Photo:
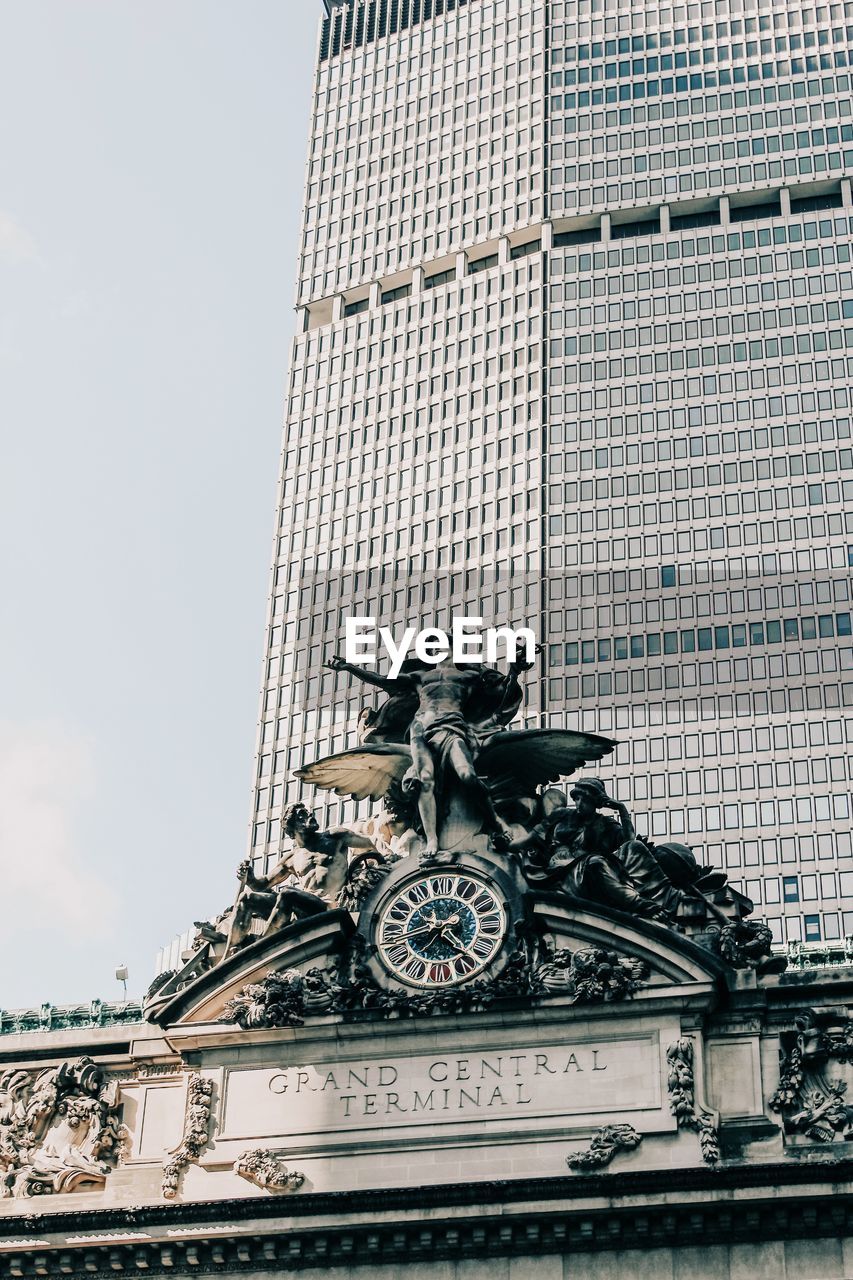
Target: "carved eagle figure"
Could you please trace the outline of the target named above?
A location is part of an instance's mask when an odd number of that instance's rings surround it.
[[[500,801],[533,795],[538,787],[570,775],[585,764],[597,761],[613,752],[616,742],[603,737],[577,731],[557,729],[502,731],[489,738],[476,757],[476,771],[487,783],[494,798]],[[380,800],[393,788],[398,787],[412,763],[411,751],[404,743],[366,744],[340,752],[296,770],[295,777],[316,787],[358,800]]]

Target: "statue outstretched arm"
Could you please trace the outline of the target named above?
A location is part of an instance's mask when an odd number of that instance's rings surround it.
[[[366,683],[382,689],[389,694],[401,691],[401,689],[410,687],[411,682],[402,676],[392,679],[384,677],[366,669],[347,662],[343,659],[336,655],[326,661],[325,666],[334,671],[345,671]]]
[[[374,843],[369,837],[357,832],[346,826],[330,827],[327,834],[342,841],[349,849],[368,850],[377,851]]]

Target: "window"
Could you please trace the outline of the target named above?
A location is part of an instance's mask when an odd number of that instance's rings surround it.
[[[456,277],[455,267],[450,269],[433,274],[424,278],[424,288],[434,288],[452,282]]]
[[[804,916],[805,941],[821,941],[821,936],[820,918],[817,914]]]
[[[468,275],[487,270],[498,265],[498,256],[496,253],[474,260],[469,260],[467,265]]]
[[[532,254],[539,252],[541,249],[541,241],[539,239],[510,247],[510,259],[514,260]]]
[[[800,900],[798,879],[795,875],[790,877],[783,877],[783,902],[797,902]]]
[[[380,298],[381,304],[385,304],[405,298],[411,295],[411,284],[406,284],[382,292]]]

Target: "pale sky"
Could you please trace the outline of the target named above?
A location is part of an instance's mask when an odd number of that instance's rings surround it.
[[[236,867],[245,854],[282,416],[293,313],[293,285],[320,0],[0,0],[0,597],[3,623],[0,687],[0,1008],[119,998],[114,968],[127,961],[132,995],[146,990],[160,945],[233,900]]]

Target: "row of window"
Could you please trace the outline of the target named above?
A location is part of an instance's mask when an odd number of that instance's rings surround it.
[[[707,367],[719,362],[776,360],[780,356],[837,350],[853,343],[853,327],[825,331],[814,327],[827,310],[837,312],[839,304],[830,302],[780,309],[766,308],[759,312],[749,311],[694,321],[651,324],[632,329],[596,329],[592,332],[562,336],[559,331],[566,327],[574,330],[592,323],[592,308],[555,312],[551,329],[559,335],[549,340],[549,355],[558,362],[564,356],[615,351],[625,348],[652,346],[666,347],[702,336],[723,336],[766,332],[794,325],[813,326],[806,332],[763,339],[751,338],[747,342],[684,348],[682,363],[672,357],[680,354],[664,350],[651,355],[640,355],[639,362],[629,372],[649,373],[671,369]]]
[[[617,747],[616,758],[627,763],[622,749],[637,739],[637,731],[649,727],[705,724],[715,729],[734,719],[748,722],[765,717],[774,717],[774,724],[753,726],[754,749],[778,752],[790,748],[812,748],[853,743],[853,720],[826,717],[828,708],[853,705],[853,684],[830,686],[835,692],[824,698],[822,685],[795,686],[771,689],[760,684],[750,690],[723,693],[712,690],[698,697],[667,694],[658,700],[633,699],[621,704],[609,704],[593,709],[577,708],[575,703],[567,703],[573,708],[547,712],[543,724],[556,728],[582,729],[587,732],[630,733],[631,737]],[[563,696],[555,691],[550,694],[550,705],[556,707],[563,703]],[[804,722],[793,718],[807,711],[816,713]]]
[[[655,800],[680,799],[685,796],[731,796],[756,790],[770,791],[811,788],[832,782],[842,784],[843,791],[853,777],[853,762],[850,755],[806,760],[779,760],[772,764],[754,764],[696,769],[686,772],[676,767],[672,774],[666,769],[650,774],[634,768],[632,772],[629,799],[631,803]],[[752,731],[742,729],[738,734],[738,750],[747,759],[752,758]],[[799,855],[804,860],[815,860],[814,837],[801,837]],[[819,839],[818,857],[833,857],[833,842],[830,834]],[[766,855],[773,863],[778,860],[776,850],[777,840],[773,838],[764,842],[767,847]],[[745,850],[745,861],[751,856],[758,863],[758,842],[754,841],[752,850]],[[845,852],[850,855],[851,835],[849,831],[844,834]],[[830,812],[825,797],[815,811]],[[615,783],[616,794],[623,796],[622,783]],[[677,761],[682,759],[679,742],[679,754],[671,758]],[[711,741],[708,748],[713,753],[714,745]],[[796,850],[790,849],[790,856],[796,856]],[[783,848],[783,861],[787,859]]]
[[[742,31],[746,33],[805,28],[853,18],[853,5],[850,1],[816,6],[779,6],[771,12],[754,16],[755,4],[750,0],[703,0],[699,3],[667,5],[649,4],[648,8],[635,4],[618,5],[605,17],[597,16],[590,21],[590,13],[600,14],[598,7],[590,0],[552,0],[550,14],[553,24],[569,19],[565,27],[551,26],[554,40],[596,37],[621,33],[633,34],[642,29],[667,29],[679,24],[727,20],[743,24]],[[744,20],[733,18],[733,14],[745,14]],[[735,34],[742,33],[735,27]]]
[[[747,428],[707,436],[712,445],[706,449],[706,438],[699,435],[669,439],[661,438],[638,445],[639,452],[633,456],[636,463],[700,457],[719,453],[722,445],[722,453],[758,451],[772,447],[775,451],[820,441],[847,440],[851,438],[851,423],[849,418],[825,419],[809,422],[790,422],[783,426]],[[669,432],[687,427],[686,410],[660,410],[655,413],[647,412],[615,420],[608,416],[574,422],[548,424],[548,439],[551,446],[580,441],[603,440],[653,431]],[[553,474],[561,474],[562,468],[555,465],[561,455],[557,453],[550,460]]]
[[[579,701],[592,702],[617,696],[634,696],[645,693],[656,693],[677,696],[680,690],[694,691],[699,687],[710,687],[788,679],[782,655],[776,655],[769,658],[744,659],[703,663],[641,668],[589,675],[564,677],[562,687],[554,683],[552,696],[575,706]],[[839,685],[825,681],[826,671],[810,673],[822,676],[821,684],[785,690],[792,711],[827,709],[853,705],[853,683]],[[832,650],[821,655],[821,662],[835,656]]]
[[[619,102],[651,99],[670,94],[683,94],[748,82],[753,84],[748,99],[750,105],[797,101],[822,94],[841,94],[849,91],[850,77],[844,74],[822,76],[820,80],[786,82],[783,77],[831,69],[833,64],[828,55],[805,58],[806,67],[800,72],[792,73],[791,64],[786,62],[762,64],[710,72],[701,72],[580,91],[551,96],[552,111],[558,112],[561,108],[567,111]],[[737,102],[738,94],[720,93],[692,99],[693,110],[730,110]],[[651,108],[660,104],[650,104],[648,118],[651,122],[662,117]],[[753,82],[770,80],[780,78],[780,84],[764,83],[760,88]],[[643,121],[647,116],[635,114],[634,120]],[[745,93],[741,105],[746,105]]]
[[[756,156],[779,155],[784,152],[795,152],[802,156],[809,143],[801,140],[809,136],[807,131],[801,134],[776,134],[739,141],[674,147],[650,153],[639,153],[601,161],[583,161],[574,164],[556,165],[557,155],[551,154],[550,182],[555,186],[589,181],[594,178],[614,177],[634,174],[661,173],[682,165],[694,171],[700,166]],[[841,129],[831,128],[812,131],[815,136],[820,134],[821,142],[810,144],[821,148],[839,145],[839,133],[845,142],[853,141],[853,127],[847,125]],[[718,225],[721,219],[712,215],[692,225]],[[778,206],[774,214],[769,209],[765,214],[757,213],[753,217],[780,216]],[[838,154],[830,151],[829,168],[841,168],[837,162],[833,163],[831,157]],[[798,167],[784,171],[793,175],[798,171]],[[736,216],[741,210],[736,205],[732,211]],[[734,216],[733,221],[747,219]],[[719,182],[711,182],[710,186],[718,186]],[[794,213],[807,211],[794,209]]]
[[[782,918],[766,917],[766,921],[772,932],[774,944],[809,942],[835,941],[853,934],[853,911],[818,913],[791,916],[786,913]],[[748,880],[747,887],[754,882]]]
[[[658,351],[653,355],[614,357],[608,360],[576,362],[577,378],[560,367],[559,360],[562,355],[593,354],[593,335],[550,340],[550,354],[559,363],[552,369],[551,385],[560,385],[560,379],[554,380],[554,374],[566,373],[565,383],[598,380],[605,377],[612,379],[631,378],[645,375],[769,360],[806,354],[819,354],[853,348],[853,324],[843,329],[832,330],[722,344],[702,348],[690,347]],[[753,369],[748,379],[745,374],[741,386],[732,383],[738,390],[758,387],[782,385],[781,381],[771,381],[771,369]],[[816,369],[828,360],[786,366],[802,369]],[[705,394],[716,394],[717,386],[703,387]],[[836,361],[841,364],[838,376],[845,377],[844,363],[837,356]],[[853,365],[845,371],[853,375]],[[757,383],[754,375],[762,375]]]
[[[853,450],[842,448],[804,454],[792,453],[719,464],[697,465],[672,470],[656,466],[655,470],[617,474],[612,473],[597,480],[570,481],[562,485],[552,485],[548,499],[555,504],[564,503],[572,508],[578,500],[589,501],[644,494],[667,493],[750,483],[756,480],[781,479],[853,469]],[[643,462],[656,462],[654,446],[612,445],[585,450],[554,453],[549,460],[549,476],[557,476],[566,473],[637,465],[642,457]],[[660,440],[657,461],[669,460],[671,444],[685,444],[683,440],[676,442]],[[749,452],[749,445],[740,442],[739,449]],[[683,450],[675,456],[687,457]]]
[[[806,642],[820,639],[852,636],[850,612],[832,614],[693,629],[685,629],[591,640],[563,642],[562,665],[593,664],[630,659],[726,650],[736,648]],[[552,645],[550,656],[554,666],[560,665],[554,651],[559,655],[559,646]]]
[[[797,51],[853,42],[853,26],[809,31],[751,41],[730,46],[717,42],[729,38],[758,33],[758,18],[748,18],[745,23],[741,19],[686,28],[676,28],[672,30],[568,46],[563,48],[553,47],[550,52],[554,64],[600,60],[626,54],[637,54],[699,43],[705,61],[710,62],[756,56],[760,53]],[[762,18],[762,31],[768,32],[773,28],[768,14]]]
[[[609,97],[605,94],[605,103],[681,90],[714,88],[843,68],[851,65],[846,48],[763,63],[753,62],[728,68],[717,64],[739,61],[745,57],[750,58],[787,51],[779,48],[753,48],[745,54],[744,45],[712,46],[686,52],[665,53],[568,67],[563,70],[551,70],[548,87],[553,90],[565,87],[631,79],[638,76],[658,76],[670,72],[717,65],[717,71],[694,72],[683,76],[671,76],[646,82],[646,93],[627,92]],[[575,102],[561,102],[558,96],[557,105],[574,106]]]
[[[853,856],[850,831],[830,830],[817,834],[805,834],[776,837],[771,836],[753,840],[727,840],[724,844],[707,845],[701,855],[714,865],[731,868],[772,867],[788,863],[813,863],[816,857],[825,863]],[[837,874],[827,868],[817,874]],[[613,783],[614,790],[619,794],[619,783]]]
[[[611,149],[611,138],[617,138],[619,147],[626,152],[642,150],[658,141],[660,119],[683,120],[676,126],[664,126],[663,142],[686,141],[691,138],[718,137],[729,128],[722,125],[722,119],[731,119],[735,131],[756,134],[764,130],[794,124],[818,123],[850,116],[852,108],[849,101],[815,96],[814,101],[779,107],[765,105],[761,89],[737,91],[734,95],[711,95],[704,99],[695,95],[678,103],[666,102],[646,107],[619,107],[555,120],[557,137],[579,136],[596,154]],[[716,113],[724,110],[737,112],[733,117],[718,117]],[[633,128],[638,119],[640,124],[653,127]],[[605,133],[618,128],[619,134]],[[675,138],[670,133],[672,128],[677,129]],[[690,115],[698,117],[687,123]]]
[[[846,388],[837,386],[832,390],[794,393],[766,398],[744,399],[734,402],[695,404],[683,410],[683,419],[672,412],[675,427],[689,426],[697,428],[737,422],[762,421],[771,418],[810,416],[815,413],[848,407],[849,397]],[[671,393],[681,399],[687,398],[687,387],[682,385],[673,381],[674,391],[670,393],[665,385],[649,385],[641,397],[636,387],[618,388],[602,388],[596,391],[570,392],[562,395],[555,393],[548,398],[552,415],[569,417],[607,407],[621,407],[623,399],[626,405],[653,403],[657,399],[666,400]],[[699,382],[699,387],[689,387],[689,398],[701,397],[701,380],[688,380],[688,384]]]
[[[847,294],[853,287],[850,271],[817,273],[808,276],[762,281],[761,285],[751,284],[700,290],[688,289],[684,298],[676,294],[664,296],[658,292],[681,285],[695,285],[699,274],[694,266],[681,268],[580,278],[564,281],[561,297],[568,302],[576,299],[599,298],[633,292],[645,293],[654,292],[655,296],[638,306],[632,299],[623,303],[620,312],[618,303],[608,306],[617,322],[642,316],[688,313],[715,308],[742,307],[744,302],[770,301],[840,291]],[[742,262],[721,262],[715,270],[709,270],[703,283],[742,278],[743,268],[751,261],[755,269],[747,274],[758,274],[756,258]],[[839,304],[834,304],[834,319],[840,318]],[[763,270],[770,274],[774,269],[770,261]],[[792,314],[787,324],[795,322]]]
[[[548,568],[551,572],[582,566],[621,564],[627,560],[658,559],[676,554],[688,557],[711,550],[754,548],[786,542],[810,540],[823,541],[827,538],[853,533],[853,511],[842,514],[821,515],[793,521],[762,521],[760,525],[752,523],[739,528],[736,524],[720,528],[687,530],[639,536],[609,538],[603,531],[580,542],[572,540],[563,545],[549,545],[547,549]],[[621,528],[612,516],[613,528]]]
[[[815,241],[821,239],[846,238],[853,230],[853,217],[837,216],[810,222],[787,222],[755,229],[729,230],[722,234],[694,237],[683,235],[666,241],[635,244],[628,242],[608,246],[607,250],[574,252],[567,249],[564,254],[555,254],[551,266],[553,276],[593,270],[597,274],[606,269],[681,258],[713,256],[715,265],[725,253],[739,254],[747,249]],[[820,258],[808,257],[798,265],[818,266],[822,260],[829,262],[835,261],[835,257],[823,256],[834,246],[823,246]],[[669,282],[667,278],[658,277],[652,284],[657,288]],[[761,270],[765,270],[768,259],[763,256]],[[746,274],[756,274],[755,269],[749,269]]]
[[[636,812],[634,817],[637,830],[654,838],[666,837],[677,838],[696,834],[747,830],[759,827],[774,828],[815,822],[848,821],[850,814],[850,797],[847,793],[830,796],[806,796],[788,800],[769,800],[756,803],[740,800],[725,805],[699,805],[685,809],[665,809],[648,813]]]

